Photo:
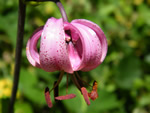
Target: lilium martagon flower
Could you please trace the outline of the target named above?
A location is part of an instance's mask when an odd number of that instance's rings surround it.
[[[50,96],[50,92],[54,89],[54,94],[55,100],[60,100],[71,99],[77,96],[74,94],[67,94],[63,96],[58,96],[58,86],[65,72],[67,73],[67,78],[69,74],[71,78],[71,79],[76,86],[81,92],[84,98],[85,102],[90,106],[90,102],[89,98],[93,99],[94,100],[98,97],[97,90],[97,83],[95,80],[93,84],[92,90],[89,94],[84,86],[85,82],[81,79],[78,73],[78,71],[89,71],[94,69],[100,65],[103,61],[105,58],[107,51],[107,41],[105,36],[101,28],[96,24],[88,20],[82,19],[76,19],[72,21],[69,23],[64,9],[60,1],[56,2],[56,3],[59,8],[63,18],[57,19],[53,17],[49,18],[44,26],[42,26],[35,31],[30,38],[27,43],[26,50],[27,58],[32,65],[36,67],[40,68],[48,72],[60,71],[60,74],[57,82],[55,82],[54,86],[49,92],[49,90],[48,86],[45,90],[45,98],[47,103],[50,108],[52,107],[52,104]],[[40,43],[40,49],[38,53],[37,47],[37,43],[39,39],[40,38],[41,38]]]

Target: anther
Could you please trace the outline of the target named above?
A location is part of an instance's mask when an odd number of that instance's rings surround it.
[[[53,106],[52,103],[50,96],[49,88],[47,86],[45,89],[45,97],[46,103],[47,103],[49,108],[51,108]]]
[[[65,100],[75,98],[77,96],[74,94],[69,94],[67,95],[55,97],[56,100]]]
[[[82,87],[81,90],[81,94],[82,92],[85,102],[89,105],[90,105],[90,101],[88,95],[88,93],[85,87]]]

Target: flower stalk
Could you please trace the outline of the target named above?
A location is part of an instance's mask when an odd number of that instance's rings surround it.
[[[60,11],[64,22],[68,22],[68,20],[67,15],[63,6],[61,2],[59,1],[60,0],[56,1],[56,3]]]
[[[14,104],[16,97],[16,93],[18,88],[19,78],[20,70],[21,58],[22,54],[21,56],[22,50],[23,41],[24,29],[25,19],[26,5],[21,1],[23,0],[19,0],[19,4],[18,19],[18,27],[16,47],[15,60],[16,58],[14,72],[14,77],[13,84],[12,93],[10,101],[9,109],[8,113],[14,113]]]

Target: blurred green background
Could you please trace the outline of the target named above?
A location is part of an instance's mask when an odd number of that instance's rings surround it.
[[[71,100],[66,100],[59,102],[53,102],[53,108],[49,109],[46,104],[44,97],[44,88],[48,85],[51,89],[54,81],[57,80],[59,72],[49,73],[31,66],[27,60],[25,50],[27,41],[35,29],[44,24],[48,18],[52,17],[59,18],[61,17],[59,10],[55,4],[51,2],[42,3],[38,5],[33,3],[27,5],[25,28],[23,51],[19,87],[15,107],[15,113],[63,113],[61,112],[70,113],[150,113],[150,0],[62,0],[62,2],[68,15],[69,21],[81,18],[90,20],[96,23],[103,29],[108,41],[108,53],[106,58],[102,64],[97,68],[89,72],[79,72],[81,78],[91,84],[94,80],[98,80],[98,89],[99,97],[96,101],[91,101],[91,105],[87,106],[82,96],[70,79],[69,80],[69,87],[68,89],[69,93],[74,93],[78,96]],[[11,94],[15,57],[15,48],[17,28],[18,4],[18,0],[0,0],[0,71],[0,113],[6,113],[7,111],[8,104]],[[64,77],[60,85],[60,96],[66,93],[66,77]],[[53,101],[53,92],[52,91],[51,96]],[[91,89],[87,86],[89,91]]]

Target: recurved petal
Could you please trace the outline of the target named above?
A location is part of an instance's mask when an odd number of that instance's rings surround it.
[[[95,31],[95,32],[97,35],[100,41],[102,50],[102,56],[100,60],[100,62],[104,62],[102,61],[104,60],[107,53],[107,40],[105,35],[101,28],[96,24],[88,20],[82,19],[77,19],[75,20],[74,20],[70,23],[77,23],[88,27]]]
[[[41,27],[34,31],[34,32],[30,38],[27,43],[26,50],[26,52],[27,58],[32,65],[36,67],[40,68],[39,55],[38,51],[37,50],[37,42],[41,35],[43,31],[43,26],[41,26]]]
[[[72,23],[80,32],[82,36],[80,37],[83,49],[82,60],[82,65],[84,65],[84,67],[80,70],[85,71],[89,71],[97,67],[101,62],[100,59],[101,61],[102,53],[102,49],[100,41],[96,33],[90,28],[81,24],[76,23]]]
[[[77,71],[83,68],[84,66],[83,62],[82,64],[83,57],[82,59],[83,51],[83,47],[81,39],[84,39],[79,37],[83,37],[82,36],[80,32],[76,27],[71,24],[67,22],[65,22],[64,25],[64,29],[65,31],[69,31],[70,33],[71,40],[67,45],[67,49],[69,57],[69,61],[70,60],[73,71]]]
[[[73,73],[73,71],[70,62],[67,50],[66,48],[65,37],[63,22],[63,20],[61,19],[50,18],[46,23],[44,27],[41,39],[40,48],[40,63],[42,68],[46,71],[50,72],[60,70],[64,70],[64,71],[69,73]]]

